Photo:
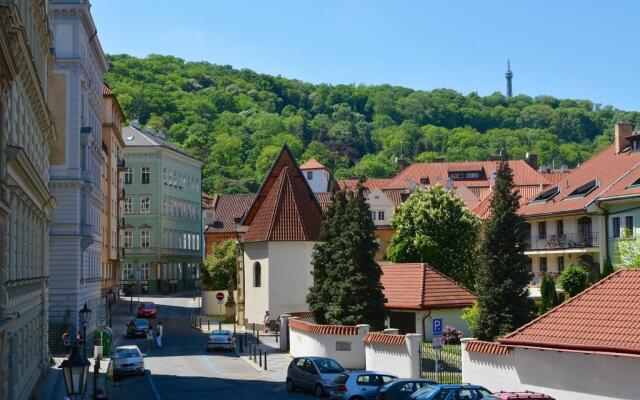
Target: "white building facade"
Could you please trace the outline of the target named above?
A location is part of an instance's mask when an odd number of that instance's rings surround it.
[[[56,62],[50,79],[51,89],[49,95],[58,137],[51,159],[50,176],[50,188],[58,203],[58,207],[52,215],[52,224],[50,230],[50,315],[51,335],[61,335],[64,329],[78,329],[78,311],[86,303],[93,312],[88,329],[89,333],[96,328],[96,322],[105,319],[104,301],[101,297],[101,281],[102,277],[101,258],[102,239],[101,219],[102,199],[100,187],[101,172],[102,116],[103,112],[102,91],[103,76],[107,69],[107,63],[96,33],[96,29],[90,11],[90,3],[86,0],[52,0],[50,4],[50,19],[54,36]]]

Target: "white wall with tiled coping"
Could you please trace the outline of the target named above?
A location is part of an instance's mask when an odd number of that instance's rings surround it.
[[[420,378],[420,350],[421,336],[418,334],[408,334],[403,336],[405,340],[403,345],[396,345],[376,343],[365,343],[365,349],[366,369],[371,370],[385,372],[389,373],[400,378]]]

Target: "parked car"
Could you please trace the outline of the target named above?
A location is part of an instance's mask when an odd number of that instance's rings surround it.
[[[334,381],[330,394],[331,399],[338,400],[365,400],[370,399],[375,400],[378,394],[379,389],[386,384],[394,380],[398,379],[397,377],[386,373],[371,371],[348,371],[340,374]]]
[[[217,348],[225,349],[229,350],[233,350],[234,346],[234,337],[233,333],[228,330],[215,330],[208,335],[207,344],[207,351],[213,350]]]
[[[556,400],[552,397],[544,394],[533,392],[527,391],[522,392],[497,392],[486,398],[486,399],[497,400]]]
[[[145,369],[143,356],[138,347],[134,345],[123,346],[117,347],[112,358],[113,366],[113,373],[114,377],[118,377],[126,375],[139,374],[145,374]]]
[[[142,303],[138,304],[137,310],[137,314],[138,318],[156,318],[157,314],[157,309],[154,303],[152,302],[144,302],[146,303]]]
[[[409,400],[411,395],[418,390],[428,385],[436,384],[435,381],[423,379],[397,379],[381,387],[378,394],[377,400]]]
[[[477,400],[489,398],[491,394],[486,388],[477,385],[463,384],[434,384],[422,388],[410,396],[410,399],[415,400]]]
[[[149,322],[145,319],[133,319],[126,325],[127,329],[127,337],[145,337],[147,332],[149,328]]]
[[[288,392],[293,392],[298,388],[313,391],[317,397],[322,397],[330,391],[334,381],[341,373],[345,371],[343,367],[333,359],[321,357],[297,357],[292,360],[288,367],[286,383]]]

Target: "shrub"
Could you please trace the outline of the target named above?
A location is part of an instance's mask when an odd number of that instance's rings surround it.
[[[443,336],[444,344],[456,345],[461,343],[461,339],[463,336],[463,332],[452,326],[446,325],[443,332]]]
[[[568,293],[570,297],[573,297],[584,290],[589,286],[590,274],[583,267],[573,264],[564,270],[559,279],[560,284],[564,291]]]
[[[479,317],[480,317],[479,311],[479,307],[477,302],[475,302],[472,307],[470,307],[463,309],[462,319],[466,322],[474,336],[477,336],[478,328]]]

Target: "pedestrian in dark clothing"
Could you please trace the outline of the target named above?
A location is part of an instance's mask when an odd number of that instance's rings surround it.
[[[71,339],[69,334],[68,331],[65,330],[65,331],[62,336],[62,341],[65,348],[65,355],[66,355],[70,354],[71,350]]]

